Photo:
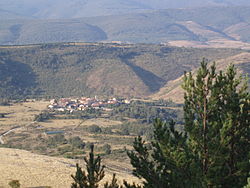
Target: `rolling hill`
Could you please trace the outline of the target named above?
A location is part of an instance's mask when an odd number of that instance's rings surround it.
[[[242,75],[250,74],[250,53],[248,52],[245,52],[223,59],[216,61],[216,64],[217,70],[225,70],[230,64],[234,64],[235,65],[237,69],[239,74],[244,74]],[[182,76],[178,78],[169,82],[163,87],[160,90],[160,91],[151,96],[154,99],[170,99],[177,103],[182,103],[183,101],[183,95],[184,91],[181,87],[183,76]],[[197,68],[192,71],[195,74],[197,72]]]
[[[233,49],[198,49],[169,47],[164,45],[123,44],[81,43],[62,43],[58,44],[51,44],[20,46],[1,46],[0,51],[0,97],[12,98],[58,96],[107,95],[129,97],[146,97],[158,91],[170,81],[178,78],[182,75],[184,71],[191,71],[197,67],[202,57],[206,57],[210,60],[217,60],[241,53],[241,50]]]

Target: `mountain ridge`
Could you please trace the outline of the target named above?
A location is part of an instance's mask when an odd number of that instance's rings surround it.
[[[74,19],[54,19],[48,20],[26,19],[20,19],[2,20],[0,23],[0,45],[34,44],[38,43],[61,42],[107,42],[118,41],[122,43],[168,43],[174,41],[194,41],[206,44],[216,39],[220,43],[223,41],[250,43],[250,7],[209,7],[207,8],[171,9],[150,11],[150,12],[127,14],[112,16],[104,16],[84,18]],[[234,47],[232,45],[228,47]]]

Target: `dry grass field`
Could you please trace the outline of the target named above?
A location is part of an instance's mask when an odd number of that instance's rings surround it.
[[[70,127],[73,128],[81,126],[79,127],[85,127],[93,125],[97,125],[101,127],[109,127],[109,126],[122,124],[122,122],[120,121],[111,120],[103,118],[97,118],[93,119],[88,119],[84,120],[76,119],[56,119],[48,120],[44,122],[39,122],[39,126],[40,125],[47,128],[68,128]]]
[[[0,104],[0,113],[4,113],[5,114],[5,118],[0,118],[0,134],[1,134],[9,130],[14,127],[26,127],[32,124],[34,120],[35,115],[38,115],[42,111],[48,107],[46,106],[50,103],[46,101],[30,101],[28,102],[16,103],[12,103],[8,106],[1,106]]]
[[[31,187],[46,186],[50,186],[54,188],[65,188],[70,187],[73,179],[69,176],[75,173],[75,164],[77,163],[82,164],[82,161],[62,158],[56,157],[51,157],[43,155],[38,155],[27,151],[14,149],[0,148],[0,156],[1,160],[0,165],[0,186],[8,188],[8,182],[12,180],[19,180],[21,184],[21,187]],[[102,183],[106,182],[107,180],[111,180],[113,173],[116,173],[120,183],[124,179],[130,182],[138,182],[138,179],[129,174],[127,168],[128,168],[127,161],[122,163],[117,161],[104,160],[103,163],[106,167],[106,175]]]
[[[2,118],[0,121],[0,125],[3,126],[17,125],[21,126],[26,125],[30,123],[34,120],[34,116],[38,114],[43,110],[45,110],[49,103],[50,102],[44,101],[33,101],[33,102],[13,103],[8,106],[0,106],[0,113],[7,113],[6,118]]]
[[[83,121],[84,120],[74,119],[51,119],[53,120],[48,120],[44,122],[39,122],[38,124],[41,126],[48,128],[65,128],[69,127],[73,128],[79,126]]]
[[[122,122],[121,121],[117,121],[103,118],[94,118],[96,119],[91,119],[83,121],[81,125],[81,126],[85,126],[96,125],[103,127],[109,127],[107,126],[122,124]]]

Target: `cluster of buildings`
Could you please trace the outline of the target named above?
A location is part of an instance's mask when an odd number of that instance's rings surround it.
[[[107,111],[111,111],[113,109],[109,108],[108,107],[108,106],[113,105],[125,104],[129,104],[130,102],[129,100],[125,99],[119,100],[115,98],[103,100],[97,99],[97,97],[93,98],[84,97],[80,98],[63,98],[56,100],[58,99],[53,99],[50,101],[50,105],[47,107],[51,110],[56,111],[62,111],[60,112],[69,111],[71,112],[76,111],[83,111],[89,108],[100,109]]]

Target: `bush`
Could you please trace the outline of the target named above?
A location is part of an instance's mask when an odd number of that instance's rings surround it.
[[[65,138],[63,134],[58,134],[53,136],[52,136],[48,138],[47,142],[48,146],[55,146],[59,144],[67,144],[67,140]]]
[[[88,127],[88,131],[91,133],[101,133],[102,131],[102,129],[97,125],[92,125]]]
[[[40,114],[35,116],[34,121],[40,122],[44,122],[44,121],[49,119],[52,118],[53,115],[48,112],[44,112],[40,113]]]
[[[111,146],[108,144],[104,144],[102,148],[104,152],[104,153],[108,155],[109,154],[111,154]]]
[[[20,188],[21,185],[20,184],[19,180],[13,180],[9,182],[9,186],[12,188]]]
[[[68,140],[71,145],[76,148],[83,149],[85,147],[85,143],[82,141],[80,137],[76,136],[77,137],[73,137]]]

